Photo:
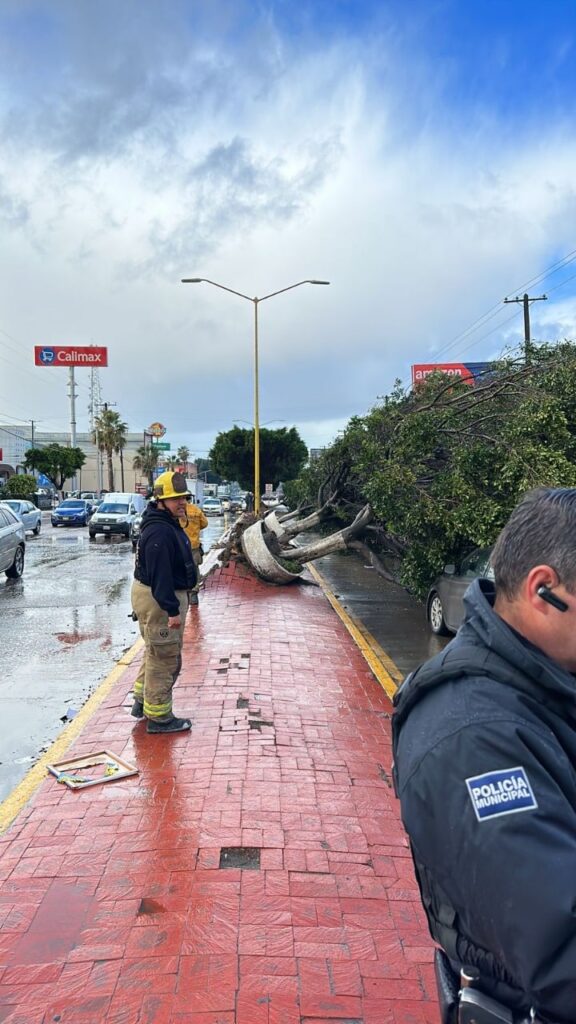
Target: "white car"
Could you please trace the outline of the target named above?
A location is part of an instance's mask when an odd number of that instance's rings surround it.
[[[0,571],[5,572],[8,577],[14,579],[21,577],[24,567],[25,543],[25,528],[22,522],[10,508],[0,504]]]
[[[223,515],[223,508],[221,500],[218,498],[205,498],[202,503],[201,510],[206,515]]]
[[[0,506],[4,507],[8,506],[23,523],[26,531],[32,532],[36,535],[40,534],[41,524],[41,510],[29,501],[18,499],[5,499],[0,502]]]

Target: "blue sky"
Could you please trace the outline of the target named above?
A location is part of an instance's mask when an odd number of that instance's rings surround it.
[[[576,336],[574,262],[539,280],[555,261],[576,249],[576,139],[574,134],[576,1],[416,0],[276,2],[232,0],[58,0],[0,0],[0,422],[39,421],[39,429],[67,429],[65,371],[33,368],[34,344],[106,344],[111,365],[101,372],[102,392],[135,430],[158,418],[168,426],[168,439],[204,454],[217,431],[252,418],[252,311],[249,305],[207,285],[181,286],[180,277],[206,277],[251,295],[263,295],[308,277],[331,280],[330,289],[302,287],[261,306],[261,420],[297,425],[311,447],[326,444],[353,414],[362,414],[400,378],[408,382],[411,362],[489,358],[522,339],[522,309],[498,304],[534,278],[534,294],[549,293],[549,300],[532,306],[533,338],[544,341]],[[78,372],[78,427],[87,429],[88,382]]]

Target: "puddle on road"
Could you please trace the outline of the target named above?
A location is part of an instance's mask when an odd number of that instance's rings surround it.
[[[61,643],[70,644],[76,644],[85,640],[98,639],[98,633],[55,633],[54,635]]]

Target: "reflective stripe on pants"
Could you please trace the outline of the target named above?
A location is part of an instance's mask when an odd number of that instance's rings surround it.
[[[145,651],[143,661],[133,688],[135,697],[143,703],[145,718],[159,720],[169,718],[172,712],[172,690],[181,668],[182,661],[181,654],[184,628],[188,607],[188,595],[186,591],[175,591],[180,605],[181,625],[179,629],[168,629],[168,614],[162,610],[153,597],[151,588],[135,580],[132,586],[132,606],[137,616],[141,635],[145,644]]]

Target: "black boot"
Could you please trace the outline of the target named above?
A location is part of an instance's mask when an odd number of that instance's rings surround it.
[[[143,703],[135,697],[131,711],[131,715],[136,718],[140,719],[144,717]]]
[[[169,719],[165,720],[153,720],[149,719],[147,725],[147,732],[155,734],[166,733],[171,733],[190,730],[192,724],[190,719],[184,719],[173,716]]]

